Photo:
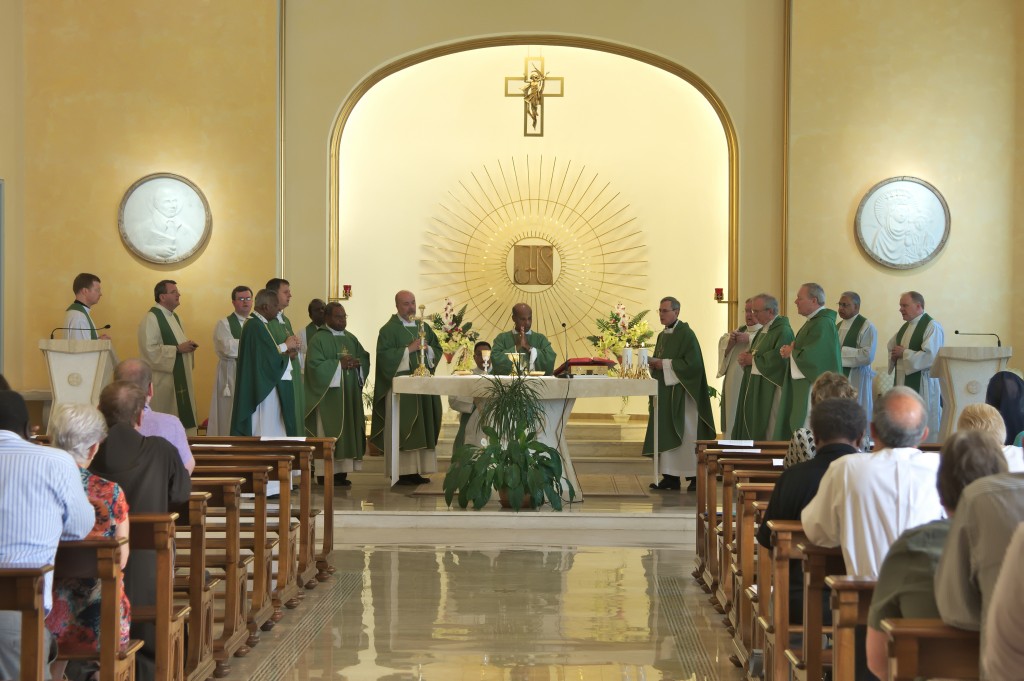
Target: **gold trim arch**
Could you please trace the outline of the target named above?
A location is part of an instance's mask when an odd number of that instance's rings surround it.
[[[396,59],[373,72],[356,86],[339,109],[331,131],[329,163],[329,240],[328,249],[329,271],[329,296],[333,299],[340,299],[339,280],[339,247],[340,243],[338,186],[340,143],[348,119],[360,99],[375,85],[385,78],[411,66],[440,57],[483,48],[509,46],[556,46],[573,47],[600,51],[636,60],[661,69],[686,81],[706,98],[720,119],[725,134],[728,151],[728,294],[729,302],[728,311],[729,329],[737,325],[739,296],[738,285],[739,174],[738,139],[734,125],[721,99],[705,81],[688,69],[659,55],[632,47],[590,38],[550,34],[513,34],[475,38],[439,45]]]

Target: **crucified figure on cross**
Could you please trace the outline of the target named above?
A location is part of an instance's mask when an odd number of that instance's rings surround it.
[[[539,110],[542,104],[544,89],[547,78],[547,74],[543,73],[535,66],[526,83],[522,90],[524,99],[527,105],[527,110],[532,122],[533,129],[537,130]]]

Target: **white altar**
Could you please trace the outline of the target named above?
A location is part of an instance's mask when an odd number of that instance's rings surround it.
[[[564,475],[577,492],[576,501],[583,501],[583,491],[579,485],[564,434],[576,398],[601,397],[654,396],[654,432],[653,480],[658,481],[658,410],[657,381],[650,379],[625,379],[602,376],[579,376],[569,379],[546,376],[530,379],[537,381],[545,413],[547,426],[544,432],[539,434],[538,439],[558,450],[562,459]],[[481,397],[487,385],[485,376],[395,377],[389,398],[385,427],[386,472],[394,485],[398,479],[398,452],[399,394],[438,395],[453,395],[469,397]],[[467,427],[466,442],[479,441],[478,410]]]

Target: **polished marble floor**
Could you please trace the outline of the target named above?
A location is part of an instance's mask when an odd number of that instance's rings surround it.
[[[337,570],[333,578],[307,593],[301,605],[282,620],[245,659],[237,660],[230,678],[264,680],[291,679],[475,681],[605,680],[624,681],[740,679],[742,674],[727,661],[733,650],[720,619],[690,575],[693,565],[692,533],[685,529],[648,544],[631,532],[557,530],[533,538],[528,531],[455,532],[441,543],[425,543],[422,531],[389,529],[387,542],[375,542],[367,529],[355,535],[339,525],[331,561]],[[356,509],[425,512],[443,508],[443,499],[418,495],[408,488],[387,488],[377,475],[355,474],[353,487],[338,491],[336,519]],[[609,515],[681,513],[692,524],[693,494],[657,493],[644,499],[607,499],[582,505]]]

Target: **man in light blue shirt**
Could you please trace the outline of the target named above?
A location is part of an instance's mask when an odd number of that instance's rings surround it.
[[[92,530],[95,522],[95,512],[84,491],[78,466],[70,455],[62,450],[32,444],[26,440],[29,430],[29,419],[26,404],[17,392],[0,390],[0,563],[53,564],[58,543],[62,540],[81,540]],[[20,677],[21,614],[14,611],[0,611],[0,679],[16,679]],[[52,604],[52,573],[47,573],[44,585],[44,607],[48,613]],[[55,646],[46,633],[51,662],[56,653]],[[49,668],[46,664],[43,678],[50,679]]]

